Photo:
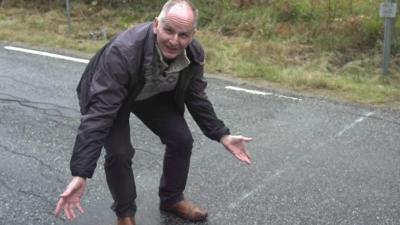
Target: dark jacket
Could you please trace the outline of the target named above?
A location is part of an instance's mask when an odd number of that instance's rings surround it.
[[[153,56],[155,45],[155,39],[151,23],[145,23],[123,32],[109,42],[91,59],[84,72],[78,86],[77,90],[80,108],[82,114],[81,123],[79,127],[70,164],[72,175],[91,178],[93,174],[104,143],[109,131],[118,115],[123,111],[129,111],[136,97],[144,86],[144,74],[153,72],[154,66]],[[207,83],[203,76],[204,64],[204,52],[201,45],[194,39],[186,49],[187,55],[191,62],[189,66],[180,72],[179,80],[174,92],[175,103],[179,112],[184,115],[185,105],[202,131],[208,138],[218,141],[224,135],[229,134],[229,130],[222,121],[218,119],[211,104],[206,95],[205,90]]]

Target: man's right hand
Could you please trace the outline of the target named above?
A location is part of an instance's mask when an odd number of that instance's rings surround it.
[[[61,212],[61,209],[63,209],[67,219],[72,220],[76,217],[75,211],[73,210],[77,208],[81,213],[85,213],[82,207],[80,202],[85,190],[86,186],[86,179],[81,177],[74,177],[68,185],[65,191],[61,194],[56,207],[55,212],[55,216],[59,216]]]

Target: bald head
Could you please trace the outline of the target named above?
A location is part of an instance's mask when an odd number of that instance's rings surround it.
[[[196,29],[198,20],[198,11],[194,6],[189,0],[168,0],[170,1],[166,2],[157,18],[161,23],[164,22],[167,17],[179,17],[180,21],[181,19],[183,23],[190,23],[192,24],[194,29]]]
[[[186,47],[192,42],[194,35],[196,31],[197,15],[195,8],[191,4],[188,0],[169,0],[164,6],[158,18],[155,19],[153,23],[153,31],[156,37],[156,43],[164,58],[169,59],[174,59],[185,51]]]

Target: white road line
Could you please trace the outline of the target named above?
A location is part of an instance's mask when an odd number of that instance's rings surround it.
[[[369,117],[375,114],[375,112],[368,112],[368,113],[354,121],[352,124],[350,124],[344,128],[344,129],[339,132],[337,136],[341,136],[347,131],[351,129],[357,125],[359,123],[360,123]]]
[[[285,170],[278,169],[271,177],[270,177],[262,181],[264,182],[258,185],[252,190],[251,191],[244,194],[240,197],[234,202],[229,205],[228,208],[233,209],[238,207],[244,201],[251,196],[262,190],[265,186],[265,184],[271,181],[276,178],[280,177],[280,176]]]
[[[244,92],[257,95],[261,95],[268,96],[266,95],[276,96],[276,97],[289,99],[297,101],[302,101],[302,99],[288,96],[277,94],[269,92],[265,92],[253,90],[241,88],[239,87],[230,86],[226,86],[225,88],[231,90]]]
[[[55,58],[60,59],[77,62],[81,63],[88,64],[89,60],[85,59],[72,57],[56,54],[40,51],[10,46],[5,46],[4,48],[8,50],[21,52],[38,55]],[[232,90],[239,91],[240,91],[252,94],[261,95],[267,95],[276,96],[276,97],[289,99],[297,101],[302,101],[302,99],[273,93],[269,92],[264,92],[253,90],[246,89],[238,87],[231,86],[227,86],[224,88]]]
[[[78,58],[66,56],[40,51],[27,49],[15,47],[9,46],[5,46],[4,48],[8,50],[22,52],[32,54],[45,56],[55,58],[60,59],[77,62],[87,64],[89,61],[90,60]]]

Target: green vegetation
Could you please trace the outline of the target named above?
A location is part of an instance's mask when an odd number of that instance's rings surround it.
[[[390,105],[400,109],[400,22],[395,23],[390,74],[384,78],[381,74],[381,63],[383,32],[383,21],[379,16],[379,5],[383,0],[215,0],[194,1],[200,9],[200,25],[197,37],[205,47],[207,55],[207,72],[227,74],[256,82],[265,80],[286,89],[325,95],[360,103],[375,105]],[[92,54],[111,37],[121,31],[142,22],[151,20],[156,16],[164,1],[126,0],[92,0],[72,1],[72,14],[73,30],[69,34],[63,0],[0,0],[0,40],[26,43],[39,47],[79,50],[81,52]]]

